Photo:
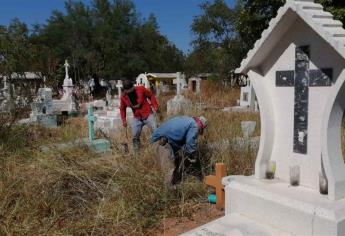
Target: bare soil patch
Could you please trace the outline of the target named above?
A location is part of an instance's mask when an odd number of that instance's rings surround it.
[[[218,210],[215,205],[207,203],[202,203],[204,204],[200,204],[193,214],[189,217],[185,217],[177,218],[178,217],[168,218],[164,219],[161,227],[153,232],[153,235],[166,236],[172,236],[179,235],[211,221],[224,216],[224,210]]]

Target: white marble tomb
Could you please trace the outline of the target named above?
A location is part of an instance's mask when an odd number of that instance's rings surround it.
[[[255,174],[251,176],[229,176],[222,179],[225,189],[225,217],[189,232],[184,235],[206,235],[205,231],[215,234],[234,235],[230,232],[236,232],[240,235],[345,235],[345,167],[341,147],[341,128],[345,105],[345,32],[340,21],[333,20],[331,13],[324,11],[322,6],[311,0],[289,0],[279,10],[276,18],[272,19],[267,30],[262,33],[262,37],[255,44],[236,72],[248,74],[256,93],[260,108],[261,124],[261,139],[255,165]],[[274,179],[268,179],[268,175],[274,173]]]

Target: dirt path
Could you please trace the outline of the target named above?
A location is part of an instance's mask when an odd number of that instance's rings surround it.
[[[200,206],[191,217],[187,218],[188,217],[180,218],[167,218],[163,223],[162,227],[154,232],[154,235],[165,236],[172,236],[179,235],[190,230],[207,223],[224,215],[224,211],[218,210],[215,206],[211,204],[205,203]]]

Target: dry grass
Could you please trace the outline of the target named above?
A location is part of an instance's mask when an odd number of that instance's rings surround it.
[[[87,136],[87,123],[81,118],[69,119],[67,124],[57,129],[46,129],[38,126],[26,127],[13,127],[0,135],[0,235],[144,235],[159,227],[163,219],[169,217],[190,217],[200,203],[205,202],[209,191],[199,179],[192,175],[184,175],[184,181],[173,190],[166,187],[163,183],[161,174],[155,167],[152,148],[149,144],[149,133],[146,129],[142,138],[144,146],[140,155],[122,153],[121,143],[128,143],[124,129],[112,138],[112,154],[100,156],[82,146],[62,151],[53,149],[49,152],[41,152],[39,146],[65,142]],[[205,115],[209,121],[209,126],[204,135],[200,137],[199,148],[200,168],[203,175],[212,174],[215,162],[226,162],[228,174],[252,174],[257,150],[246,149],[238,150],[229,145],[222,145],[223,141],[230,140],[241,135],[240,122],[246,120],[257,121],[255,136],[260,134],[259,114],[255,113],[225,113],[218,109],[198,110],[194,107],[187,115]],[[205,85],[201,96],[187,95],[196,104],[202,102],[203,107],[214,108],[235,105],[239,94],[239,89],[228,89],[216,83]],[[165,103],[172,95],[160,97],[160,105]],[[161,111],[165,115],[166,108],[163,104]],[[215,148],[210,145],[215,143],[221,144]],[[343,129],[343,141],[345,136]],[[162,116],[162,120],[167,118]]]

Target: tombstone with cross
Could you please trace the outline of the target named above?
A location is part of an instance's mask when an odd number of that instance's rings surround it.
[[[88,120],[88,137],[87,139],[83,139],[83,142],[88,146],[98,152],[102,153],[110,151],[110,143],[108,140],[104,139],[96,139],[95,136],[95,123],[97,120],[96,116],[94,114],[93,108],[92,104],[89,104],[88,107],[87,122]]]
[[[340,21],[334,20],[331,13],[324,11],[323,7],[312,0],[288,0],[279,10],[276,18],[272,19],[267,30],[262,33],[262,38],[257,41],[236,72],[247,74],[254,88],[260,108],[261,131],[260,144],[255,164],[255,174],[251,176],[230,176],[222,179],[225,186],[225,208],[226,216],[211,225],[230,225],[241,217],[241,226],[235,224],[225,229],[230,232],[232,226],[241,231],[244,228],[262,232],[261,235],[345,235],[345,166],[343,158],[341,140],[342,122],[345,109],[345,32]],[[213,232],[223,233],[215,227]],[[281,230],[275,233],[275,229]]]
[[[62,100],[72,100],[73,93],[73,89],[74,87],[72,79],[69,77],[69,73],[68,70],[70,66],[67,60],[65,60],[65,65],[64,63],[65,71],[65,77],[63,83],[63,95]]]
[[[74,94],[73,92],[74,88],[73,82],[71,78],[70,79],[68,70],[70,66],[67,60],[66,59],[64,64],[65,70],[65,76],[62,87],[63,87],[63,94],[61,99],[57,100],[53,100],[54,111],[55,109],[56,113],[64,112],[68,112],[70,114],[71,114],[75,113],[77,109],[76,106]]]
[[[173,84],[177,85],[176,86],[176,96],[180,96],[182,94],[182,90],[186,88],[187,87],[187,83],[185,79],[185,75],[180,72],[177,72],[176,75],[176,79],[173,80]]]
[[[123,85],[122,80],[118,80],[116,86],[118,90],[118,98],[120,98],[121,97]]]
[[[177,72],[176,75],[176,79],[173,80],[173,84],[177,85],[176,86],[176,95],[171,99],[167,102],[167,114],[170,115],[177,114],[185,111],[189,109],[191,105],[189,100],[182,95],[182,89],[186,87],[186,84],[185,77],[181,72]]]

